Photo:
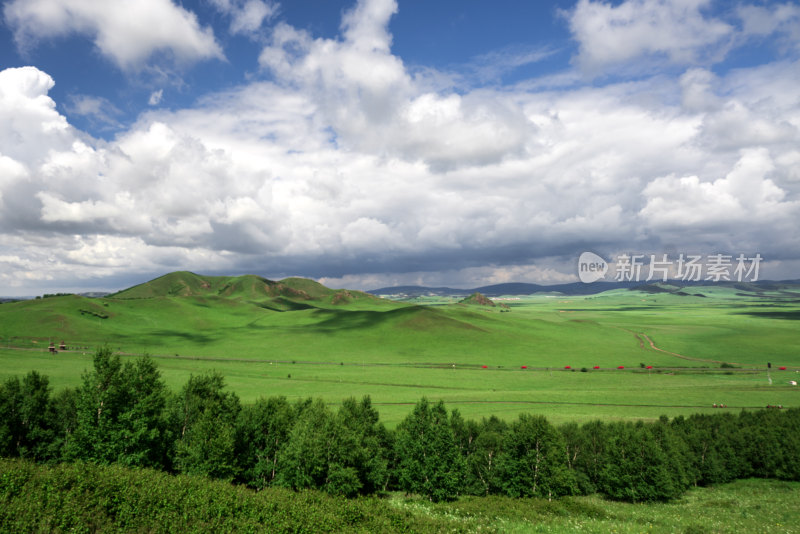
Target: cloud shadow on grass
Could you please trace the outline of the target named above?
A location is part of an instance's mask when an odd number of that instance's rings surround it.
[[[179,339],[197,344],[208,344],[217,341],[217,337],[214,337],[198,333],[173,330],[160,330],[147,333],[149,338],[151,336],[166,339],[172,338],[173,339]]]
[[[385,311],[355,310],[342,310],[320,309],[314,314],[324,318],[319,322],[303,328],[313,329],[328,333],[342,330],[355,329],[367,329],[376,327],[392,319],[406,315],[416,313],[415,308],[402,308],[404,309]]]
[[[483,330],[467,322],[451,318],[441,311],[425,306],[414,306],[386,311],[340,310],[319,310],[314,314],[326,317],[319,322],[313,325],[304,326],[305,329],[315,329],[324,333],[332,333],[337,331],[355,329],[370,329],[386,323],[392,323],[398,327],[413,330],[425,330],[451,328],[478,330]]]
[[[783,310],[779,311],[755,311],[739,312],[738,315],[748,315],[753,317],[771,319],[794,320],[800,320],[800,310]]]

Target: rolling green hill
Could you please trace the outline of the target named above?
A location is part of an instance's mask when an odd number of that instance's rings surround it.
[[[352,395],[370,394],[390,422],[423,395],[444,400],[473,418],[491,414],[515,416],[522,410],[546,414],[554,420],[586,419],[606,414],[624,418],[652,418],[667,414],[692,413],[722,402],[731,407],[762,407],[768,404],[798,405],[799,388],[789,385],[800,368],[800,301],[784,288],[746,292],[746,288],[692,286],[689,293],[616,290],[589,296],[542,295],[503,300],[513,313],[477,302],[426,306],[390,301],[357,291],[330,289],[314,281],[297,278],[274,281],[255,276],[212,277],[179,271],[100,299],[69,295],[0,304],[0,379],[35,369],[50,376],[55,388],[78,384],[95,348],[105,344],[121,354],[148,354],[156,357],[168,383],[178,389],[190,374],[218,369],[246,402],[263,395],[320,396],[333,403]],[[47,345],[63,341],[69,350],[49,355]],[[768,377],[767,362],[774,365]]]
[[[188,272],[175,272],[97,300],[71,294],[5,304],[0,310],[2,329],[0,333],[7,343],[26,348],[42,347],[52,341],[64,341],[70,347],[88,347],[109,342],[123,352],[183,353],[251,358],[261,353],[260,347],[269,344],[278,358],[324,359],[344,351],[359,353],[349,338],[359,338],[373,349],[390,332],[445,334],[451,331],[480,331],[481,327],[436,309],[393,302],[360,291],[331,289],[311,280],[296,278],[274,281],[255,276],[220,277],[202,276]],[[337,344],[318,335],[343,338],[345,346],[334,349]],[[298,353],[297,345],[320,348]]]
[[[479,292],[476,292],[458,302],[459,304],[466,305],[487,307],[494,308],[498,307],[503,309],[505,311],[509,311],[509,306],[502,302],[497,303]]]
[[[495,307],[496,305],[493,301],[479,292],[476,292],[472,294],[459,302],[462,304]]]
[[[289,278],[279,281],[274,281],[254,275],[245,275],[232,277],[216,276],[204,276],[185,271],[168,274],[109,296],[112,299],[134,299],[166,297],[207,297],[216,296],[234,299],[243,299],[257,301],[275,299],[287,299],[297,301],[316,301],[334,304],[343,304],[358,300],[367,300],[375,302],[381,300],[372,295],[358,291],[338,290],[330,289],[315,281],[301,278]]]

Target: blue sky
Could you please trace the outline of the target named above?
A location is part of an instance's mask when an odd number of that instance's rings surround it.
[[[65,29],[61,35],[26,37],[22,46],[14,40],[21,24],[8,21],[2,28],[2,67],[17,67],[32,65],[46,72],[58,82],[49,93],[71,124],[94,136],[109,139],[131,123],[149,106],[151,94],[162,91],[158,106],[173,109],[192,106],[203,95],[235,87],[256,79],[270,79],[270,73],[259,68],[258,57],[269,37],[270,29],[281,22],[310,32],[315,38],[338,39],[342,14],[353,8],[353,1],[301,0],[284,4],[266,3],[272,11],[256,32],[231,33],[231,19],[210,0],[194,0],[178,4],[197,17],[199,25],[212,31],[223,55],[176,68],[165,59],[166,51],[157,51],[144,63],[127,72],[103,54],[90,34]],[[485,2],[409,2],[390,19],[389,30],[392,34],[392,53],[404,60],[410,70],[432,68],[464,75],[466,87],[513,82],[562,70],[575,48],[564,17],[559,16],[575,2],[526,2],[505,0],[493,3],[490,10]],[[480,74],[490,65],[500,63],[501,57],[523,57],[528,54],[548,54],[537,61]],[[105,117],[82,114],[77,102],[88,102],[86,98],[103,99]],[[170,73],[147,71],[154,68],[170,68]]]
[[[179,268],[212,274],[254,273],[274,278],[292,275],[313,277],[335,287],[370,288],[399,284],[473,286],[512,281],[555,283],[577,280],[576,258],[588,249],[610,260],[623,253],[763,255],[762,278],[800,278],[800,5],[797,1],[715,0],[403,1],[138,0],[5,0],[0,28],[0,295],[31,295],[57,291],[118,289]]]

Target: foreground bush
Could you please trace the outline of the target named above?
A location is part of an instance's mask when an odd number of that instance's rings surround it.
[[[181,475],[175,476],[149,469],[131,469],[116,465],[105,466],[81,463],[47,466],[30,463],[24,460],[0,460],[0,532],[105,532],[114,531],[137,532],[268,532],[272,533],[367,532],[429,532],[461,530],[444,518],[414,516],[411,512],[394,509],[386,502],[374,497],[344,500],[316,491],[294,491],[278,488],[270,488],[260,492],[203,477]]]
[[[297,492],[280,488],[258,492],[202,477],[181,475],[175,476],[148,469],[93,465],[80,463],[49,466],[18,460],[0,460],[0,532],[377,532],[481,532],[617,532],[621,533],[730,532],[794,533],[800,517],[797,499],[800,483],[752,479],[706,488],[692,488],[678,501],[670,503],[632,504],[607,500],[595,495],[550,500],[539,498],[512,498],[494,495],[486,497],[463,497],[451,502],[432,503],[425,497],[405,498],[398,492],[386,498],[365,497],[350,499],[310,490]]]

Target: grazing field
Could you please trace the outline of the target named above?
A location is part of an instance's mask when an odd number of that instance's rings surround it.
[[[426,306],[382,300],[359,292],[333,291],[307,280],[291,279],[261,289],[257,277],[218,280],[182,273],[102,299],[63,296],[0,305],[0,379],[35,369],[49,376],[55,389],[78,385],[96,347],[105,344],[125,355],[149,354],[155,358],[168,385],[178,390],[190,376],[210,369],[223,373],[229,386],[247,403],[261,396],[318,397],[337,405],[345,397],[369,394],[387,426],[394,426],[422,396],[441,400],[472,419],[492,414],[511,419],[521,412],[544,414],[553,422],[599,418],[644,419],[702,412],[748,408],[800,405],[800,389],[789,382],[800,378],[800,293],[784,290],[769,292],[717,287],[691,287],[691,295],[618,290],[586,297],[533,296],[507,302],[508,313],[498,307],[456,304]],[[68,350],[52,354],[47,349],[50,342],[65,342]]]

